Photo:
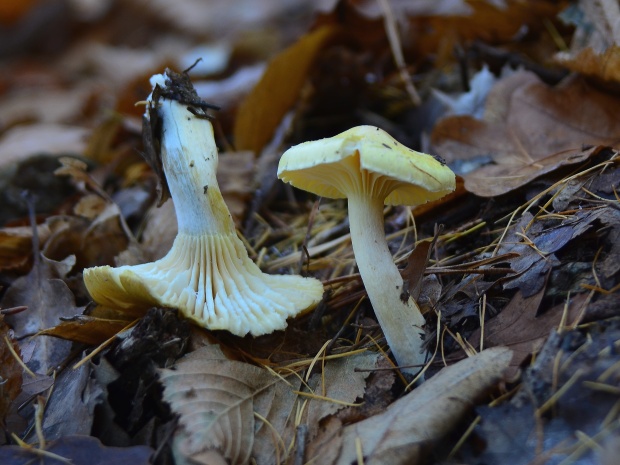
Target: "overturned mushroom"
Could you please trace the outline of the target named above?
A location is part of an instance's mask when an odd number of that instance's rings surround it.
[[[287,327],[286,319],[316,305],[323,295],[323,286],[317,279],[298,276],[264,274],[249,258],[246,249],[236,233],[233,221],[221,195],[216,178],[218,155],[207,105],[198,98],[187,76],[167,70],[165,74],[152,76],[153,93],[149,96],[145,124],[149,124],[156,143],[152,145],[160,148],[161,163],[169,191],[174,203],[178,222],[178,234],[169,253],[159,261],[133,266],[86,268],[84,275],[85,284],[93,299],[100,304],[124,308],[155,305],[177,308],[182,314],[208,329],[225,329],[236,335],[263,335]]]
[[[298,188],[329,198],[347,198],[352,245],[359,271],[381,327],[399,365],[423,365],[425,358],[422,348],[423,325],[425,321],[414,299],[410,297],[403,299],[403,280],[394,262],[386,241],[384,229],[383,205],[419,205],[442,197],[455,189],[455,175],[450,169],[430,155],[415,152],[399,143],[381,129],[370,126],[358,126],[331,138],[302,143],[289,149],[280,159],[278,177]]]

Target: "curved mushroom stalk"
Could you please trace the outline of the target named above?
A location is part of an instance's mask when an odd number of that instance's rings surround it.
[[[169,72],[163,76],[153,76],[152,81],[156,90],[149,99],[161,119],[161,160],[169,191],[175,205],[179,231],[171,249],[166,256],[155,262],[133,266],[110,267],[106,266],[90,268],[84,271],[84,282],[93,299],[100,304],[124,308],[155,305],[178,308],[182,314],[208,329],[224,329],[240,336],[247,334],[258,335],[266,334],[287,327],[286,319],[316,305],[322,297],[323,287],[319,280],[297,276],[275,275],[264,274],[249,258],[244,245],[237,235],[232,218],[222,198],[216,178],[218,155],[210,120],[190,109],[197,101],[176,101],[175,97],[181,76]],[[169,87],[174,95],[165,93]],[[160,99],[152,97],[161,93]]]
[[[368,126],[359,126],[330,138],[302,143],[291,148],[282,155],[277,176],[296,187],[330,198],[348,198],[349,220],[352,244],[359,271],[376,315],[398,364],[402,366],[414,365],[407,372],[416,372],[425,360],[422,336],[425,321],[413,297],[402,302],[403,280],[394,262],[386,241],[383,222],[383,205],[417,205],[442,197],[455,189],[455,175],[448,167],[428,154],[419,153],[405,147],[379,128]]]
[[[351,196],[348,200],[348,208],[351,242],[358,268],[369,298],[388,344],[392,350],[399,365],[405,367],[412,365],[411,369],[406,368],[402,371],[417,372],[425,362],[425,354],[422,346],[425,320],[415,300],[411,297],[404,301],[400,298],[403,293],[403,279],[394,262],[385,237],[383,211],[383,198],[358,198]]]

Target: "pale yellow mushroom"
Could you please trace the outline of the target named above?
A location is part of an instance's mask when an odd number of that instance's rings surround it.
[[[421,366],[425,360],[422,342],[424,319],[414,299],[410,297],[403,299],[403,280],[394,262],[385,237],[383,205],[419,205],[442,197],[455,189],[455,175],[448,167],[430,155],[417,152],[402,145],[381,129],[370,126],[359,126],[330,138],[302,143],[289,149],[280,159],[278,177],[298,188],[329,198],[347,198],[351,240],[358,268],[376,315],[398,364],[402,366]]]
[[[190,81],[185,76],[168,71],[163,75],[152,76],[151,82],[155,90],[148,99],[147,119],[156,116],[161,124],[160,144],[162,165],[169,191],[174,203],[178,224],[178,234],[171,249],[165,257],[152,263],[119,267],[101,266],[84,270],[84,282],[94,301],[107,306],[126,308],[138,306],[162,306],[176,308],[186,317],[209,329],[223,329],[240,336],[247,334],[258,335],[266,334],[286,327],[288,318],[316,305],[322,297],[323,287],[319,280],[293,275],[271,275],[263,273],[249,257],[244,245],[237,235],[233,221],[220,192],[216,179],[218,155],[211,124],[193,89],[178,89]]]

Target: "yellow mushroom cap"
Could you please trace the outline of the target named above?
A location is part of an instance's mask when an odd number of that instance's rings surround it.
[[[385,205],[418,205],[441,198],[455,189],[455,176],[451,169],[430,155],[414,151],[400,143],[380,128],[365,125],[352,128],[333,137],[302,143],[287,150],[280,159],[278,170],[278,177],[298,188],[329,198],[346,198],[356,192],[376,196],[385,196]]]

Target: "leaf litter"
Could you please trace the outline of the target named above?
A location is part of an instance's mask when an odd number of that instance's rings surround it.
[[[605,465],[613,463],[618,442],[615,375],[617,335],[619,199],[617,104],[614,23],[619,14],[606,2],[540,3],[443,1],[428,5],[391,1],[390,10],[373,2],[327,2],[319,15],[305,7],[291,17],[269,0],[261,0],[253,34],[242,31],[223,12],[211,30],[195,20],[206,11],[191,1],[167,16],[149,4],[140,30],[135,29],[135,2],[114,6],[108,13],[82,5],[90,33],[75,29],[76,46],[60,45],[61,66],[51,66],[15,50],[7,55],[13,72],[0,78],[0,100],[25,112],[9,114],[0,132],[0,184],[10,203],[0,229],[0,279],[3,317],[12,329],[2,327],[0,397],[3,430],[1,456],[7,463],[80,461],[159,463],[266,463],[399,463],[582,463],[595,458]],[[214,124],[219,145],[231,153],[222,155],[218,180],[249,253],[266,272],[311,274],[326,283],[325,300],[312,313],[290,321],[287,330],[258,338],[241,338],[194,328],[168,308],[131,312],[91,305],[80,276],[86,266],[145,262],[160,257],[176,233],[173,204],[155,210],[156,178],[141,157],[139,109],[132,106],[148,94],[147,77],[169,65],[180,70],[194,44],[214,42],[216,28],[228,54],[220,67],[191,71],[198,87],[235,81],[234,95],[210,93],[215,104],[225,104]],[[468,166],[454,196],[417,208],[385,207],[389,246],[426,318],[427,381],[415,387],[396,370],[356,269],[344,202],[314,199],[268,179],[278,155],[292,144],[331,135],[358,124],[379,125],[405,143],[444,157],[453,167]],[[430,97],[441,92],[467,100],[470,78],[482,69],[494,77],[481,114],[445,114],[445,104]],[[37,191],[34,221],[15,186]],[[40,129],[49,144],[31,144],[19,131]],[[21,43],[36,51],[45,41],[25,30]],[[23,25],[35,24],[39,6],[21,10]],[[63,180],[62,194],[53,196],[50,181]],[[35,107],[28,85],[47,83],[37,91]],[[411,84],[423,102],[419,108],[411,100]],[[262,80],[241,71],[264,70]],[[557,63],[582,73],[568,75]],[[49,16],[52,26],[61,27],[58,16]]]

